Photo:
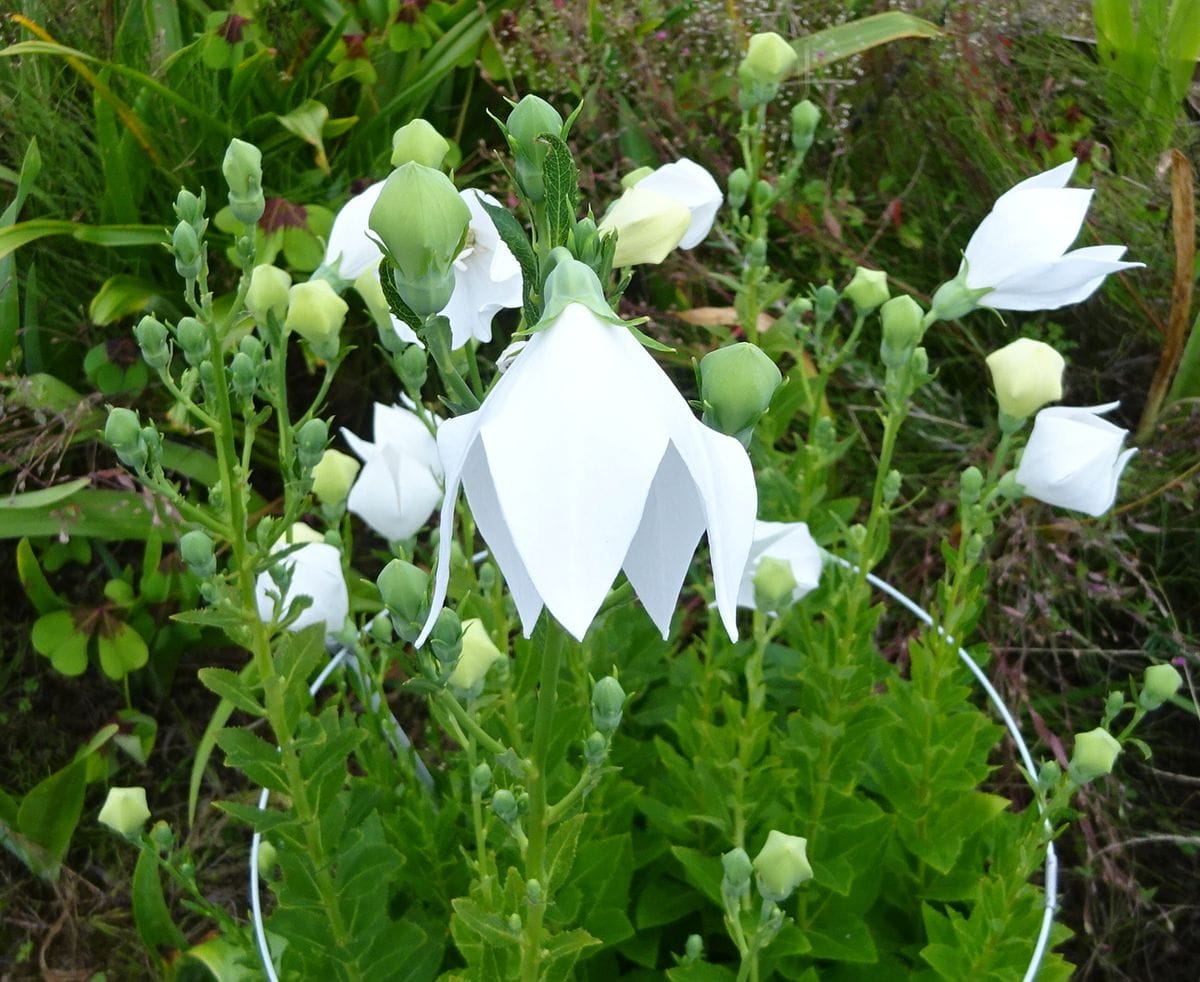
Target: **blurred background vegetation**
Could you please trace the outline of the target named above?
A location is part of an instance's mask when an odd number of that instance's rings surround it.
[[[196,591],[137,491],[97,439],[106,403],[167,413],[171,409],[147,379],[129,332],[141,313],[182,314],[164,230],[178,188],[207,189],[211,215],[225,199],[218,165],[232,135],[263,148],[269,204],[259,234],[301,276],[318,264],[331,217],[351,194],[388,173],[393,129],[420,115],[453,140],[461,183],[504,190],[493,121],[509,99],[534,91],[565,111],[586,100],[573,140],[589,196],[605,201],[631,169],[688,155],[725,179],[736,159],[733,67],[750,32],[774,29],[790,39],[891,6],[937,22],[942,38],[898,42],[805,74],[787,84],[788,101],[812,98],[825,118],[798,192],[774,216],[772,263],[802,291],[829,281],[842,286],[858,263],[887,270],[897,287],[923,298],[958,269],[959,250],[996,195],[1023,177],[1077,156],[1077,184],[1098,189],[1080,245],[1121,242],[1146,269],[1110,278],[1101,293],[1077,308],[940,325],[926,341],[937,370],[898,458],[936,493],[916,496],[881,573],[913,596],[929,598],[958,471],[995,443],[983,354],[1022,334],[1052,342],[1069,360],[1067,404],[1120,401],[1119,422],[1137,431],[1141,451],[1124,478],[1116,514],[1098,522],[1019,508],[998,533],[990,604],[978,634],[993,645],[992,673],[1024,725],[1050,752],[1149,659],[1181,658],[1191,681],[1200,631],[1199,379],[1171,381],[1195,313],[1195,226],[1187,218],[1200,139],[1200,104],[1187,25],[1200,34],[1200,3],[1134,3],[1166,19],[1122,36],[1118,4],[1075,2],[805,2],[482,0],[243,0],[219,7],[197,0],[8,1],[0,27],[0,221],[0,739],[0,841],[0,975],[6,978],[146,978],[150,972],[128,912],[129,859],[92,820],[106,778],[150,786],[163,816],[184,824],[191,757],[213,707],[194,670],[232,657],[219,640],[168,620]],[[1191,979],[1200,974],[1199,747],[1196,711],[1160,715],[1146,728],[1153,759],[1127,757],[1116,778],[1080,793],[1081,823],[1066,837],[1062,918],[1077,934],[1067,950],[1085,979]],[[729,271],[733,254],[718,231],[706,245],[639,272],[625,302],[688,358],[712,339],[681,314],[733,302],[714,275]],[[392,401],[395,385],[360,311],[364,335],[329,406],[337,424],[364,432],[373,399]],[[206,894],[240,905],[246,837],[210,814],[191,829]],[[65,778],[77,805],[63,837],[42,841],[17,815],[41,781],[58,774],[112,722],[118,727]],[[869,344],[839,380],[846,429],[872,433],[879,368]],[[36,622],[64,609],[73,616],[72,650],[35,650]],[[1011,758],[997,758],[996,787],[1022,801],[1024,781]],[[175,434],[180,471],[201,482],[207,471]],[[852,452],[839,479],[849,489],[874,468]],[[113,636],[130,643],[97,668],[87,662]],[[888,621],[895,653],[911,625]],[[297,357],[296,389],[303,397],[307,366]],[[218,289],[232,285],[231,264],[217,272]],[[65,673],[82,651],[84,671]]]

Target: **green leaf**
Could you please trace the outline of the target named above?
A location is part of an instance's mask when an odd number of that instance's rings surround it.
[[[139,935],[148,948],[154,952],[162,948],[180,949],[186,947],[186,939],[173,921],[165,901],[159,874],[159,864],[151,845],[143,846],[134,870],[131,887],[132,910]]]
[[[228,801],[216,801],[215,807],[247,825],[257,832],[266,833],[295,819],[283,812],[271,809],[260,809],[255,805],[249,805],[241,803]]]
[[[198,674],[200,682],[208,689],[229,702],[236,708],[256,717],[265,716],[265,711],[254,694],[254,690],[243,677],[226,669],[207,667],[199,670]]]
[[[9,509],[33,509],[49,507],[66,500],[91,483],[91,478],[83,477],[58,485],[33,491],[10,495],[0,500],[0,510]]]
[[[87,770],[86,760],[81,757],[37,784],[24,798],[19,806],[16,825],[19,832],[44,850],[31,867],[35,873],[49,880],[55,879],[82,811]]]
[[[226,765],[238,769],[256,784],[280,793],[288,793],[288,782],[286,773],[279,761],[279,751],[249,731],[235,728],[225,728],[217,734],[216,743],[226,754]]]
[[[6,257],[19,248],[31,242],[54,235],[68,235],[82,242],[109,247],[127,247],[153,245],[165,245],[168,241],[167,233],[161,226],[145,225],[101,225],[93,226],[59,219],[34,219],[0,229],[0,259]]]
[[[465,898],[458,898],[451,901],[455,916],[462,924],[486,943],[500,947],[516,947],[519,943],[519,937],[510,930],[506,921],[496,914],[487,913],[473,900]]]
[[[556,893],[560,886],[565,883],[573,866],[580,833],[587,820],[587,815],[581,813],[563,822],[552,835],[547,846],[545,864],[547,875],[546,889],[552,894]]]
[[[549,237],[549,247],[565,246],[575,223],[575,213],[579,198],[579,177],[577,168],[570,150],[564,141],[554,134],[546,133],[538,139],[550,145],[550,150],[543,163],[546,217]]]
[[[906,38],[932,38],[941,36],[941,30],[933,23],[903,12],[890,11],[837,25],[796,40],[792,46],[800,58],[795,69],[800,76],[812,73],[823,67],[883,44]]]
[[[393,266],[390,260],[385,256],[381,261],[379,272],[380,282],[391,312],[415,332],[419,332],[423,325],[421,320],[410,307],[406,304],[396,288],[393,275]]]
[[[17,346],[21,322],[21,314],[15,257],[7,256],[0,259],[0,372],[5,371]],[[23,158],[20,173],[17,178],[14,198],[0,216],[0,229],[7,228],[15,223],[29,193],[41,170],[42,162],[36,139],[31,138]]]
[[[527,327],[540,321],[542,308],[538,294],[540,287],[539,262],[523,227],[514,215],[506,208],[480,200],[480,204],[492,220],[501,238],[516,258],[522,271],[523,305],[523,316]]]
[[[672,847],[671,851],[682,867],[688,881],[718,907],[722,906],[721,891],[721,883],[723,876],[721,861],[717,858],[687,847]]]
[[[112,635],[101,632],[97,636],[97,646],[101,668],[108,677],[114,681],[121,681],[131,672],[144,667],[148,660],[149,653],[145,641],[137,631],[127,624],[120,622]]]
[[[18,577],[28,598],[41,615],[66,608],[67,604],[52,588],[46,578],[27,538],[22,538],[18,543],[16,551],[16,562]]]
[[[105,281],[89,303],[89,315],[92,323],[101,326],[144,311],[169,306],[158,285],[151,281],[124,274],[118,274]]]
[[[35,650],[49,659],[57,671],[70,677],[81,675],[87,668],[87,649],[91,635],[78,631],[72,611],[60,610],[39,617],[32,627],[31,638]]]
[[[84,489],[74,493],[68,499],[36,507],[0,507],[0,539],[41,536],[56,537],[80,536],[111,541],[128,540],[145,540],[157,527],[161,532],[163,525],[174,532],[178,518],[154,499],[149,500],[139,492]]]
[[[725,966],[700,962],[688,965],[680,966],[667,970],[666,977],[671,982],[730,982],[737,978],[736,973]]]
[[[235,706],[227,700],[221,700],[209,721],[195,751],[189,776],[188,791],[188,824],[193,826],[198,803],[200,787],[208,761],[216,744],[217,737],[232,715]]]

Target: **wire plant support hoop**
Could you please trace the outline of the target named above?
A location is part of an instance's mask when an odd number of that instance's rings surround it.
[[[1035,982],[1049,944],[1057,907],[1059,863],[1052,836],[1054,828],[1046,817],[1043,824],[1047,835],[1044,868],[1044,907],[1040,929],[1022,982]],[[264,921],[258,869],[262,833],[256,832],[252,835],[249,862],[249,890],[256,946],[268,982],[279,982]],[[1038,769],[1015,719],[998,692],[976,662],[964,648],[956,645],[958,656],[982,688],[1012,738],[1028,775],[1035,776]],[[870,584],[900,605],[926,626],[934,629],[952,644],[956,644],[923,608],[889,583],[869,572],[864,577]],[[397,721],[388,712],[385,721],[385,735],[397,753],[411,751],[417,776],[426,789],[432,789],[432,777]],[[341,648],[330,660],[310,685],[309,690],[314,697],[331,675],[348,661],[353,671],[359,672],[358,664],[349,648]],[[852,572],[859,573],[858,567],[843,558],[826,553],[831,561]],[[262,788],[258,800],[258,810],[267,810],[269,790]],[[1044,808],[1039,797],[1038,808]]]

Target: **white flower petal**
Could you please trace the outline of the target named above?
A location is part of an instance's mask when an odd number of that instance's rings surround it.
[[[358,195],[350,199],[336,215],[330,232],[325,254],[325,265],[338,267],[338,274],[344,279],[353,280],[380,260],[379,246],[369,237],[369,215],[383,188],[384,182],[379,182],[370,186]]]
[[[638,182],[636,186],[649,189],[674,198],[684,204],[691,214],[691,221],[678,246],[682,249],[690,249],[696,246],[709,234],[724,197],[719,185],[707,170],[688,158],[682,158],[677,161],[663,165]]]
[[[328,633],[340,630],[349,613],[349,596],[342,572],[340,552],[334,546],[321,542],[305,544],[280,562],[292,571],[290,585],[280,609],[284,614],[294,599],[303,596],[311,597],[313,602],[289,628],[294,631],[324,621]],[[278,592],[268,572],[263,572],[256,579],[255,589],[258,612],[262,621],[270,621],[274,614],[274,597]]]
[[[739,586],[737,606],[755,609],[754,578],[760,561],[767,556],[788,562],[797,584],[792,594],[792,603],[796,602],[819,585],[824,557],[804,522],[787,523],[759,521],[755,523],[754,538],[746,568]]]
[[[972,236],[965,250],[966,282],[971,289],[995,287],[1032,265],[1052,262],[1060,258],[1077,236],[1084,220],[1093,192],[1085,189],[1063,189],[1036,188],[1016,193],[1011,191],[999,199]]]
[[[1066,162],[1051,169],[1032,176],[1021,181],[999,197],[997,201],[1003,200],[1009,195],[1032,189],[1058,189],[1065,188],[1069,182],[1078,164],[1078,160],[1073,157]]]
[[[1118,261],[1125,249],[1119,246],[1098,246],[1071,251],[1055,262],[1030,267],[999,283],[995,291],[987,294],[980,301],[981,305],[1003,310],[1049,310],[1083,301],[1100,287],[1107,275],[1126,269],[1141,267],[1145,264]]]

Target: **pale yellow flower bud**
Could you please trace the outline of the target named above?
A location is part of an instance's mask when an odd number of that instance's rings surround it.
[[[140,830],[151,814],[147,804],[146,792],[143,787],[111,787],[98,817],[100,822],[121,835],[132,835]]]
[[[1065,364],[1063,357],[1050,345],[1029,338],[1021,338],[987,356],[986,362],[991,375],[1001,413],[1016,419],[1026,418],[1047,404],[1062,399],[1062,380]]]

